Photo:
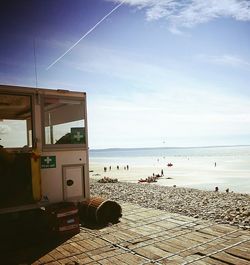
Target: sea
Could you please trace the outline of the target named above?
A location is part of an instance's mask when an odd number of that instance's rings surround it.
[[[195,188],[205,190],[214,190],[217,186],[221,192],[227,189],[231,192],[246,193],[250,193],[250,146],[210,146],[208,147],[188,147],[183,148],[179,147],[163,148],[126,148],[100,149],[90,150],[90,167],[92,176],[97,178],[105,176],[114,177],[121,181],[137,183],[140,178],[145,178],[154,174],[160,174],[163,170],[164,176],[158,179],[157,185],[168,186],[173,186]],[[107,171],[104,173],[104,167],[107,167]],[[169,163],[174,165],[169,167]]]

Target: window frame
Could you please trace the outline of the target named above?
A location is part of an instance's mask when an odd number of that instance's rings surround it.
[[[43,95],[45,94],[41,95],[41,118],[42,146],[42,150],[45,151],[69,150],[72,150],[87,149],[87,145],[86,126],[86,99],[84,98],[72,97],[53,95]],[[83,124],[85,139],[85,143],[75,144],[46,144],[45,137],[45,99],[48,98],[54,98],[82,102],[83,104],[83,114],[84,112],[83,118],[84,122]]]
[[[0,96],[3,95],[18,96],[22,96],[29,97],[30,104],[30,108],[31,116],[30,114],[31,120],[31,133],[32,131],[31,140],[31,146],[29,146],[29,130],[26,130],[26,136],[27,146],[27,148],[25,144],[23,147],[7,147],[3,146],[4,149],[11,151],[22,151],[24,147],[29,152],[31,152],[35,147],[35,142],[36,144],[35,138],[36,140],[35,131],[35,97],[33,93],[29,93],[16,91],[3,90],[2,92],[1,90]],[[27,118],[26,120],[24,119],[26,122],[27,123]],[[26,129],[27,129],[27,124],[26,125]]]

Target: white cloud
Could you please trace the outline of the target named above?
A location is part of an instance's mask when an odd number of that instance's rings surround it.
[[[97,75],[103,75],[111,77],[116,78],[129,82],[133,81],[133,85],[143,86],[144,90],[146,87],[151,88],[155,88],[157,85],[157,83],[163,83],[167,84],[171,81],[168,80],[173,80],[175,75],[174,70],[174,62],[168,62],[167,59],[164,66],[153,63],[151,63],[149,59],[144,56],[137,54],[100,47],[93,45],[86,46],[86,44],[81,48],[84,50],[88,50],[88,56],[83,55],[82,57],[78,54],[76,58],[72,61],[67,62],[70,68],[81,71],[89,73],[93,73]]]
[[[144,9],[146,13],[147,20],[151,20],[166,19],[169,25],[169,28],[172,33],[181,33],[180,28],[189,28],[199,24],[203,23],[222,17],[230,17],[242,21],[250,21],[250,2],[247,0],[189,0],[182,1],[178,0],[124,0],[126,1],[118,0],[109,0],[107,1],[119,2],[123,2],[131,6],[134,6],[140,9]]]
[[[201,54],[197,56],[197,59],[202,61],[214,64],[226,66],[241,68],[243,69],[250,70],[250,62],[241,58],[238,56],[226,54],[224,55],[213,56],[209,55]]]
[[[250,108],[249,99],[238,96],[226,95],[223,93],[213,93],[208,89],[204,90],[190,87],[186,90],[180,88],[166,90],[156,90],[149,93],[135,92],[129,100],[118,99],[110,96],[100,96],[95,100],[95,104],[89,104],[89,124],[91,143],[94,143],[95,147],[102,147],[141,146],[145,143],[151,146],[160,145],[165,138],[172,139],[175,137],[197,137],[202,140],[208,137],[216,137],[228,135],[239,135],[243,133],[250,134]],[[102,144],[101,142],[96,145],[98,139],[102,139]],[[151,138],[158,140],[155,142],[150,142]],[[170,139],[169,145],[175,145]],[[132,143],[136,138],[136,144]]]

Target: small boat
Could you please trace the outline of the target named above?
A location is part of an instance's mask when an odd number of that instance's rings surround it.
[[[168,163],[167,165],[168,167],[172,167],[174,165],[172,163]]]

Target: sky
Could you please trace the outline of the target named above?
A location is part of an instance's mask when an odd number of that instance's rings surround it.
[[[125,0],[52,0],[2,0],[0,10],[0,84],[6,84],[36,87],[35,60],[37,69],[37,86],[44,88],[66,89],[87,92],[89,144],[90,148],[155,147],[228,145],[239,145],[250,144],[250,0]]]

